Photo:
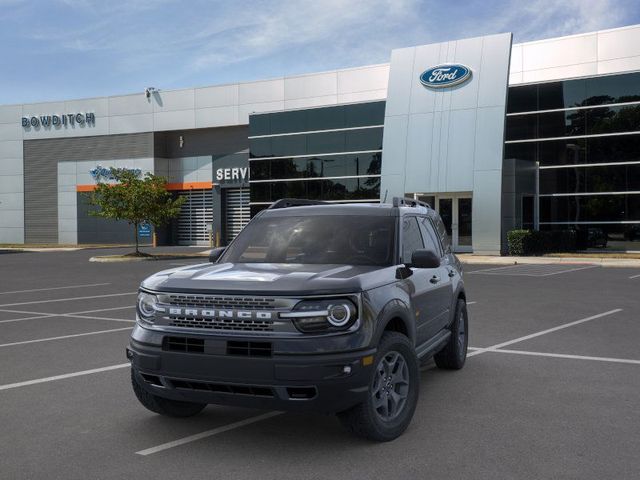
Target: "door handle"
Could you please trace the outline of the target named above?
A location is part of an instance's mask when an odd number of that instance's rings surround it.
[[[435,284],[439,282],[440,281],[440,277],[436,275],[435,275],[430,279],[430,283]]]

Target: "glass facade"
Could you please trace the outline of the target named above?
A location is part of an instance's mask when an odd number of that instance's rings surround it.
[[[506,128],[505,162],[513,162],[524,170],[530,164],[537,173],[539,198],[538,215],[540,229],[574,229],[583,234],[578,237],[585,239],[584,246],[637,248],[640,240],[640,72],[513,87],[509,88]],[[533,192],[518,192],[523,199]],[[527,207],[528,217],[532,208]]]
[[[382,145],[385,102],[366,103],[251,115],[249,120],[251,207],[252,215],[265,208],[271,203],[282,198],[304,198],[338,202],[343,201],[379,201]]]

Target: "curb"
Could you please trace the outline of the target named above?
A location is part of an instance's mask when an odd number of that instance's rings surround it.
[[[173,255],[142,257],[125,257],[118,255],[111,256],[95,256],[90,258],[88,262],[107,263],[117,263],[132,262],[151,261],[174,260],[197,259],[206,259],[203,261],[207,261],[208,257],[207,255],[188,256]]]
[[[517,264],[587,264],[596,265],[604,267],[633,268],[640,268],[640,259],[609,258],[601,257],[525,257],[491,256],[477,256],[470,254],[459,254],[458,257],[463,263],[470,264],[514,265]]]

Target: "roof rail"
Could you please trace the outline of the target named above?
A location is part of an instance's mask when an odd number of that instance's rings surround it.
[[[328,204],[327,202],[316,200],[301,199],[289,198],[283,198],[272,203],[267,209],[278,209],[285,208],[302,206],[319,205],[324,205]]]
[[[392,202],[393,207],[407,206],[408,207],[414,207],[423,206],[421,207],[431,208],[429,204],[412,198],[393,197]]]

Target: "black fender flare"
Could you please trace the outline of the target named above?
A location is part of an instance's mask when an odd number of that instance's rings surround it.
[[[379,313],[373,338],[373,345],[378,345],[383,334],[389,323],[396,318],[401,320],[404,326],[410,341],[415,345],[416,337],[416,332],[415,319],[409,306],[405,303],[397,299],[393,299],[386,304]]]

